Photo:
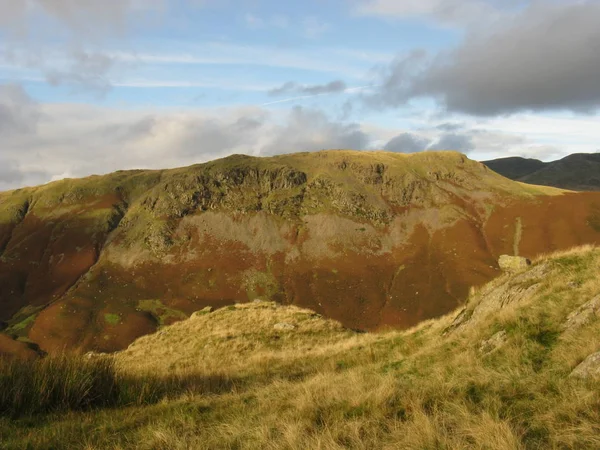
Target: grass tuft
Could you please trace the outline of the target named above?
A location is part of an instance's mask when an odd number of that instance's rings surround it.
[[[97,407],[116,406],[119,397],[118,386],[114,363],[111,359],[95,359],[87,361],[79,357],[62,357],[51,357],[38,360],[0,360],[0,416],[15,417],[72,410],[85,410]]]

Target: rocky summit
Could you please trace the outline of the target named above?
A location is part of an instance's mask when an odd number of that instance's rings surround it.
[[[124,349],[138,337],[185,318],[207,306],[219,308],[259,298],[310,309],[353,330],[405,328],[452,311],[466,299],[470,288],[487,282],[501,274],[498,259],[502,254],[533,259],[537,254],[600,241],[600,193],[580,193],[518,183],[498,175],[484,165],[455,152],[428,152],[409,155],[387,152],[339,151],[293,154],[262,158],[238,155],[186,168],[157,171],[124,171],[0,193],[0,315],[4,336],[0,345],[15,347],[15,341],[51,354],[66,349],[102,352]]]

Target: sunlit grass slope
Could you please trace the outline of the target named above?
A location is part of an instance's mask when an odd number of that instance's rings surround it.
[[[113,356],[92,356],[91,361],[113,360],[117,387],[127,393],[111,406],[98,405],[90,411],[63,411],[33,415],[27,410],[0,418],[1,448],[176,449],[320,449],[398,449],[507,449],[600,448],[600,382],[568,376],[589,355],[600,350],[600,323],[595,314],[581,315],[581,307],[600,295],[600,248],[586,247],[541,258],[523,272],[506,274],[473,293],[464,308],[440,319],[426,322],[415,329],[376,334],[354,333],[307,310],[261,302],[196,313],[189,319],[137,340],[130,348]]]

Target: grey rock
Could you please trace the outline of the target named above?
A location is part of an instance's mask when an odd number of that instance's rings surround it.
[[[273,326],[273,329],[279,331],[291,331],[296,329],[296,326],[292,324],[283,322],[282,323],[278,323]]]
[[[566,332],[574,331],[600,317],[600,295],[598,295],[569,314],[565,323],[564,328]]]
[[[526,269],[531,265],[531,261],[528,259],[523,257],[506,255],[501,255],[498,261],[500,267],[503,271],[510,272],[514,272]]]
[[[598,352],[590,355],[571,372],[570,377],[584,379],[600,379],[600,352]]]
[[[503,346],[507,341],[507,334],[505,330],[503,330],[496,333],[488,339],[483,341],[480,346],[479,351],[484,354],[488,354],[493,352],[497,350]]]
[[[474,327],[486,317],[505,308],[523,305],[536,294],[540,287],[543,279],[548,276],[550,269],[548,264],[544,263],[532,267],[528,270],[511,276],[505,276],[487,285],[478,292],[474,301],[461,310],[443,334],[448,334],[462,329]]]

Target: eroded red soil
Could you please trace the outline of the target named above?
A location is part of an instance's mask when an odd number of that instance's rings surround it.
[[[196,211],[189,220],[179,219],[168,251],[160,257],[150,258],[143,244],[125,247],[127,228],[98,227],[96,222],[80,219],[82,211],[111,210],[121,199],[108,196],[51,220],[42,220],[32,211],[16,226],[0,228],[0,243],[4,248],[0,262],[0,320],[7,321],[26,305],[45,306],[24,332],[45,351],[79,350],[114,351],[127,347],[137,337],[155,331],[161,322],[167,324],[206,306],[220,307],[263,297],[310,308],[353,329],[376,330],[388,327],[405,328],[451,311],[465,299],[471,287],[485,283],[499,274],[498,256],[515,253],[532,258],[539,254],[583,244],[600,242],[600,193],[587,193],[493,199],[489,204],[472,201],[449,190],[444,195],[445,203],[427,210],[411,206],[390,208],[398,217],[385,225],[328,212],[288,219],[264,212],[233,214]],[[0,352],[26,352],[19,343],[1,338]]]

